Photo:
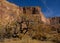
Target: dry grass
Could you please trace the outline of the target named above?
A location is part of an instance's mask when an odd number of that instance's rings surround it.
[[[24,35],[22,39],[14,38],[16,39],[10,38],[12,39],[5,39],[4,42],[0,42],[1,43],[52,43],[54,42],[48,41],[43,41],[35,40],[34,38],[34,40],[29,37],[30,36]]]
[[[5,39],[5,41],[4,42],[0,42],[1,43],[54,43],[50,41],[45,41],[33,40],[29,38],[26,38],[21,40],[19,39]]]

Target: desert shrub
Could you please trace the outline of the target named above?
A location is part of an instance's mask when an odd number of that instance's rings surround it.
[[[30,26],[31,29],[29,31],[29,36],[33,39],[42,40],[46,40],[47,38],[45,34],[43,33],[45,33],[44,30],[46,28],[43,28],[43,24],[36,24],[35,21],[33,25],[31,23]]]
[[[0,41],[4,41],[5,34],[5,30],[4,27],[0,26]]]
[[[58,28],[57,31],[57,33],[60,33],[60,28]]]
[[[17,22],[12,22],[11,24],[9,23],[4,27],[5,31],[5,38],[11,38],[14,33],[14,32],[18,32]]]
[[[59,43],[60,43],[60,40],[57,40],[54,42]]]
[[[42,41],[46,41],[47,37],[46,36],[36,35],[32,37],[32,39],[41,40]]]

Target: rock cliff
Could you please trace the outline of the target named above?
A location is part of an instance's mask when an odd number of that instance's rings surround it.
[[[11,22],[16,20],[19,14],[19,7],[14,4],[10,3],[5,0],[0,0],[0,24],[5,25]]]
[[[0,24],[4,25],[8,25],[6,24],[10,23],[14,21],[17,21],[18,20],[20,15],[24,14],[25,15],[29,15],[30,19],[34,20],[32,19],[36,18],[39,20],[37,21],[43,21],[41,22],[47,23],[47,19],[46,18],[41,11],[41,8],[38,6],[30,6],[24,7],[20,7],[12,3],[8,2],[5,0],[0,0]],[[34,17],[35,18],[33,18],[33,17]]]
[[[53,18],[49,18],[50,23],[51,25],[60,24],[60,17],[51,17]]]
[[[40,7],[38,6],[29,6],[21,7],[14,4],[6,1],[7,0],[0,0],[0,42],[2,38],[3,39],[10,38],[8,39],[13,38],[11,39],[15,38],[18,39],[16,38],[23,39],[22,43],[25,39],[26,38],[27,39],[26,42],[28,39],[27,34],[29,37],[29,38],[33,39],[31,40],[36,39],[40,41],[41,40],[43,42],[48,41],[54,41],[60,43],[60,25],[56,25],[54,24],[59,24],[60,22],[60,17],[58,17],[46,18],[42,12]],[[49,25],[48,26],[48,24],[49,24]],[[27,36],[24,36],[25,35]],[[58,39],[58,40],[57,41],[57,39]],[[15,39],[15,41],[16,41],[16,40]],[[20,40],[19,39],[19,41],[20,41]],[[8,40],[8,42],[9,42],[9,41]],[[29,40],[29,42],[30,42],[30,41]],[[28,43],[28,42],[27,41],[27,43]],[[40,43],[40,42],[39,41],[39,43]],[[49,42],[47,42],[47,43],[48,43]]]
[[[40,7],[38,6],[29,6],[21,7],[9,2],[5,0],[0,0],[0,24],[3,25],[8,25],[6,24],[10,23],[14,21],[18,21],[22,19],[20,19],[21,17],[20,16],[24,14],[24,15],[29,17],[27,19],[34,21],[35,20],[39,22],[42,22],[46,24],[59,24],[60,22],[60,17],[48,18],[46,18],[42,12]]]

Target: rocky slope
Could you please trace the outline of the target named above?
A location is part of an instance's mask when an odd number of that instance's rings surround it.
[[[20,7],[12,3],[8,2],[5,0],[0,0],[0,24],[4,25],[3,24],[5,25],[9,23],[10,22],[16,21],[19,20],[17,21],[21,20],[21,17],[18,16],[24,15],[23,14],[28,16],[30,20],[34,21],[34,19],[35,17],[37,21],[42,22],[46,24],[59,24],[60,22],[60,17],[47,18],[45,17],[41,11],[41,8],[38,6],[30,6],[24,7]],[[33,17],[34,17],[34,18],[33,19]]]
[[[0,24],[4,25],[3,24],[5,25],[8,24],[9,22],[16,21],[17,19],[19,19],[19,16],[23,14],[26,14],[26,15],[31,15],[29,16],[30,17],[30,19],[34,19],[34,18],[31,18],[32,17],[38,18],[41,21],[45,23],[47,23],[47,21],[44,15],[43,15],[43,13],[41,12],[41,8],[39,7],[34,6],[34,7],[20,7],[15,5],[16,4],[10,3],[5,0],[0,0]],[[32,16],[30,17],[30,16]]]
[[[19,15],[19,7],[6,1],[7,0],[0,0],[0,23],[1,25],[5,25],[9,23],[10,22],[15,21]]]
[[[39,6],[27,6],[27,7],[20,7],[12,3],[10,3],[5,0],[0,0],[0,36],[2,40],[2,38],[4,39],[4,38],[16,38],[16,37],[20,39],[23,38],[22,43],[25,38],[27,39],[26,37],[28,37],[24,35],[28,35],[29,38],[32,38],[32,40],[35,39],[40,41],[56,41],[57,42],[60,41],[60,35],[59,34],[60,34],[60,29],[59,28],[60,28],[60,25],[55,25],[55,24],[54,25],[49,25],[52,24],[54,22],[54,23],[58,23],[56,21],[60,21],[59,18],[47,18],[43,15],[43,13],[41,12],[41,8]],[[26,43],[28,43],[27,41]],[[46,24],[47,24],[47,25]],[[57,27],[57,28],[56,28]],[[25,36],[25,37],[24,36]],[[24,37],[24,38],[23,37]]]
[[[49,18],[50,22],[50,24],[55,25],[56,24],[60,24],[60,17],[51,17],[53,18]]]

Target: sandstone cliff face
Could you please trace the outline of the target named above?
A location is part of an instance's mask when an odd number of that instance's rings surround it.
[[[19,12],[19,7],[6,1],[4,0],[0,0],[0,23],[1,25],[5,25],[9,23],[8,22],[10,23],[11,22],[15,20],[16,20],[17,16],[18,18]]]
[[[47,23],[47,20],[41,11],[41,9],[38,5],[37,7],[35,6],[29,7],[31,6],[27,7],[29,6],[25,7],[20,7],[15,5],[15,4],[7,2],[6,0],[0,0],[0,24],[4,25],[8,25],[6,24],[10,23],[14,21],[21,20],[19,16],[23,15],[21,14],[27,15],[29,19],[34,20],[36,19],[34,18],[38,18],[35,20],[41,21],[45,23]]]
[[[27,19],[34,21],[35,20],[39,22],[41,21],[42,22],[46,24],[59,24],[60,22],[60,17],[47,18],[45,17],[41,11],[41,8],[38,6],[30,6],[20,7],[12,3],[10,3],[5,0],[0,0],[0,24],[3,25],[8,25],[6,24],[10,23],[14,21],[15,21],[19,20],[17,21],[21,20],[21,17],[20,16],[24,14],[25,16],[24,16],[26,19],[25,15],[26,16],[29,17]]]
[[[25,33],[31,37],[39,40],[45,40],[45,41],[47,40],[50,39],[50,36],[52,38],[52,41],[54,39],[54,42],[56,37],[58,37],[58,36],[55,36],[56,35],[55,33],[57,32],[56,30],[58,28],[59,31],[58,31],[58,33],[60,33],[60,29],[59,28],[60,28],[60,25],[58,26],[58,25],[51,26],[51,25],[46,25],[46,24],[59,24],[60,23],[60,17],[54,17],[54,18],[47,18],[43,15],[43,13],[41,12],[41,8],[39,6],[36,7],[36,6],[33,6],[32,7],[30,6],[28,7],[28,6],[27,7],[19,7],[19,6],[17,6],[14,4],[13,3],[10,3],[5,0],[0,0],[0,25],[5,26],[8,25],[8,22],[10,24],[13,23],[14,21],[16,24],[13,25],[13,24],[11,28],[9,28],[9,26],[7,27],[2,28],[0,27],[0,35],[1,35],[0,37],[4,35],[5,38],[7,36],[7,37],[11,37],[11,36],[14,37],[15,35],[16,37],[21,38],[21,34],[20,33],[25,34]],[[55,35],[52,34],[51,33],[54,33]],[[24,36],[22,35],[23,38]],[[18,21],[18,23],[16,23]],[[7,30],[6,32],[5,30]],[[1,35],[1,33],[3,34]],[[54,27],[57,27],[57,28]],[[53,30],[50,30],[53,29]],[[42,22],[44,22],[42,23]],[[29,29],[31,29],[29,30]],[[27,31],[25,32],[25,31]],[[6,34],[6,33],[8,33]],[[11,33],[9,34],[9,33]],[[25,36],[25,37],[27,37]],[[47,38],[49,38],[47,39]],[[15,22],[16,21],[16,22]],[[45,24],[44,23],[45,23]],[[11,25],[10,25],[11,26]],[[55,32],[56,31],[56,32]],[[27,32],[27,33],[26,32]],[[50,34],[49,34],[50,33]],[[13,35],[13,36],[12,35]],[[50,41],[50,40],[49,41]]]
[[[31,19],[33,19],[37,17],[39,19],[39,21],[42,21],[43,23],[47,23],[47,20],[46,17],[43,15],[43,13],[41,12],[41,8],[39,6],[27,6],[27,7],[22,7],[22,9],[20,8],[20,10],[22,12],[22,14],[29,15],[31,17]],[[33,16],[34,18],[32,18]],[[22,10],[22,11],[21,10]]]
[[[55,25],[56,24],[60,24],[60,17],[51,17],[53,18],[49,18],[50,24]]]

